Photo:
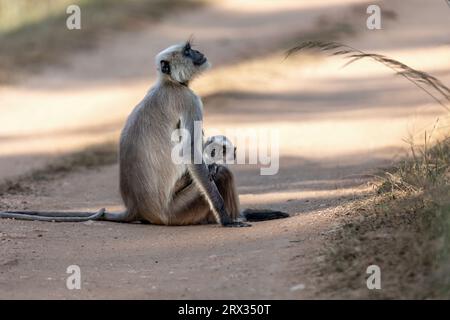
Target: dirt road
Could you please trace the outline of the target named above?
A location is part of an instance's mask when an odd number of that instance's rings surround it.
[[[314,298],[327,296],[318,286],[313,268],[322,259],[323,235],[340,226],[335,218],[344,206],[372,194],[368,175],[403,155],[406,146],[402,140],[410,134],[419,136],[422,128],[431,127],[442,112],[426,95],[373,62],[362,62],[340,70],[343,60],[304,55],[284,61],[282,52],[297,38],[303,40],[333,31],[335,37],[358,48],[387,55],[440,77],[446,83],[450,83],[449,38],[442,30],[449,30],[448,8],[444,1],[413,1],[407,7],[400,1],[379,2],[386,14],[382,31],[366,30],[366,1],[329,1],[325,4],[302,1],[279,2],[276,8],[269,2],[260,2],[256,11],[253,2],[229,1],[192,12],[172,16],[139,32],[108,35],[95,50],[73,54],[65,67],[50,67],[15,86],[0,88],[0,179],[12,179],[38,168],[64,154],[92,144],[115,140],[127,115],[149,87],[153,76],[152,58],[159,50],[192,34],[213,63],[213,70],[194,83],[194,89],[204,97],[206,135],[217,129],[276,128],[280,135],[280,167],[277,175],[261,177],[258,166],[234,165],[242,205],[277,208],[289,212],[293,217],[284,220],[255,223],[251,228],[225,229],[215,226],[168,227],[100,222],[58,224],[7,220],[0,221],[0,298]],[[6,208],[96,210],[102,206],[114,211],[122,208],[118,192],[118,171],[117,164],[73,171],[47,180],[29,181],[28,189],[1,196],[0,205]],[[68,265],[80,265],[82,276],[82,290],[68,290],[65,285]]]

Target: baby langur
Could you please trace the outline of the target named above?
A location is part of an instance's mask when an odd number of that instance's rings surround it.
[[[205,156],[203,152],[203,135],[195,132],[195,124],[203,121],[203,106],[201,100],[189,87],[190,81],[210,66],[206,57],[200,52],[191,48],[190,41],[172,46],[159,53],[156,57],[158,80],[129,116],[121,133],[119,151],[120,191],[126,210],[121,213],[110,213],[102,209],[96,213],[87,213],[19,211],[0,212],[0,217],[30,220],[53,221],[73,221],[102,220],[124,222],[138,221],[163,225],[184,225],[214,222],[227,227],[235,227],[250,226],[242,220],[256,221],[288,217],[286,213],[268,210],[246,210],[241,213],[239,207],[239,200],[232,172],[224,164],[208,161],[216,158],[216,154]],[[172,152],[177,142],[172,139],[175,130],[186,130],[192,137],[184,142],[190,151],[189,160],[179,164],[172,160]],[[232,143],[225,137],[220,136],[207,141],[205,147],[222,141],[222,157],[234,155],[234,146],[231,153],[223,152],[225,147]]]
[[[236,162],[236,148],[230,140],[226,136],[220,135],[208,137],[204,145],[204,149],[205,161],[208,165],[209,170],[215,181],[222,181],[227,180],[223,177],[220,177],[221,174],[229,174],[223,169],[227,164]],[[246,209],[240,213],[239,221],[260,221],[283,218],[288,217],[288,214],[280,211],[267,210],[263,209]],[[222,185],[217,185],[220,190],[224,189]],[[239,205],[239,199],[234,199],[236,204]],[[233,176],[231,174],[229,179],[233,180]]]

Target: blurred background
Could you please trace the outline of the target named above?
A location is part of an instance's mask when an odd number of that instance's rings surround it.
[[[80,1],[47,0],[38,2],[22,0],[15,1],[1,0],[0,5],[0,111],[2,122],[0,129],[0,178],[12,178],[44,166],[53,158],[79,151],[92,146],[102,155],[85,161],[115,162],[116,140],[126,117],[152,84],[155,77],[154,55],[166,47],[182,41],[193,35],[198,48],[206,53],[213,65],[213,69],[193,83],[194,88],[204,99],[206,128],[278,128],[281,133],[280,153],[284,164],[305,164],[332,167],[326,178],[334,179],[389,163],[393,158],[404,155],[403,148],[410,148],[403,139],[414,137],[421,141],[425,129],[433,127],[439,114],[441,127],[445,110],[424,93],[400,77],[394,77],[392,71],[370,60],[356,63],[342,69],[345,62],[341,57],[329,58],[322,54],[305,52],[285,60],[285,51],[305,40],[329,40],[340,41],[365,51],[383,54],[397,59],[415,68],[429,72],[445,81],[449,76],[448,33],[444,31],[449,26],[448,11],[444,1],[412,1],[406,6],[399,1],[381,2],[382,30],[369,30],[366,26],[368,2],[355,0],[330,2],[278,1],[133,0],[129,1],[102,0]],[[67,30],[67,5],[74,3],[81,7],[81,30]]]
[[[206,136],[209,128],[275,128],[280,130],[280,171],[276,176],[261,177],[257,166],[235,166],[242,205],[263,205],[288,211],[293,215],[311,213],[345,204],[367,196],[374,189],[365,184],[368,178],[406,156],[412,144],[423,144],[425,132],[433,132],[433,139],[448,133],[448,111],[412,84],[383,66],[370,60],[362,60],[343,68],[346,60],[314,52],[303,52],[285,59],[286,50],[306,40],[338,41],[368,52],[382,54],[434,75],[446,84],[450,84],[450,9],[444,0],[377,1],[353,0],[308,1],[234,0],[126,0],[0,0],[0,204],[2,208],[92,210],[102,206],[118,210],[122,207],[118,194],[117,151],[118,136],[126,118],[155,80],[154,56],[169,45],[184,41],[193,35],[195,46],[208,56],[214,67],[193,83],[193,88],[204,100]],[[366,9],[371,3],[381,6],[382,30],[368,30]],[[66,7],[76,3],[81,9],[81,30],[68,30]]]
[[[398,2],[380,3],[382,10],[382,30],[367,30],[366,2],[353,0],[328,2],[278,1],[133,0],[129,1],[102,0],[80,1],[47,0],[38,2],[22,0],[15,1],[1,0],[0,5],[0,113],[3,124],[0,128],[0,177],[11,176],[46,162],[50,157],[116,138],[126,116],[150,86],[155,76],[153,57],[166,46],[182,41],[193,35],[198,47],[206,53],[214,65],[213,70],[195,82],[194,87],[205,99],[207,126],[221,127],[234,126],[274,126],[282,130],[282,155],[324,159],[328,157],[351,158],[358,156],[377,161],[402,146],[402,137],[423,131],[423,125],[432,125],[441,110],[430,98],[402,79],[393,77],[391,71],[371,61],[364,61],[341,70],[342,58],[331,59],[319,54],[303,54],[284,61],[284,51],[304,40],[337,40],[366,51],[386,54],[414,67],[431,73],[445,81],[448,77],[448,10],[444,1],[436,1],[426,4],[422,1],[411,1],[407,6]],[[71,3],[80,5],[82,30],[67,30],[66,25],[66,8]]]

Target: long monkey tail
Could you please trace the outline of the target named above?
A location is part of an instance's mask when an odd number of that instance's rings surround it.
[[[289,214],[281,211],[266,209],[246,209],[242,211],[241,216],[245,218],[247,221],[252,222],[264,221],[269,220],[286,218],[289,217]]]
[[[38,221],[61,222],[82,222],[92,220],[98,220],[118,222],[124,222],[128,221],[128,215],[127,211],[120,213],[107,213],[104,207],[97,212],[93,213],[85,212],[57,212],[35,211],[0,211],[0,218],[10,218],[20,220]]]

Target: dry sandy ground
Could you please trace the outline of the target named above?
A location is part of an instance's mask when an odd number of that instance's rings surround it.
[[[88,145],[116,139],[126,116],[147,90],[153,76],[152,57],[164,47],[194,34],[198,44],[214,64],[213,70],[194,83],[194,88],[204,97],[206,134],[212,134],[214,129],[266,128],[280,130],[280,169],[276,176],[260,176],[258,166],[241,165],[234,168],[243,207],[254,206],[277,208],[293,214],[289,219],[256,223],[251,228],[225,229],[215,226],[168,227],[100,222],[58,224],[7,220],[0,221],[0,298],[318,298],[328,295],[320,291],[311,272],[322,257],[323,235],[337,227],[336,214],[343,205],[371,195],[366,176],[404,154],[404,138],[411,134],[419,137],[424,128],[431,127],[442,112],[426,95],[373,62],[362,62],[341,70],[342,60],[304,55],[284,61],[282,52],[294,38],[303,39],[332,30],[340,30],[344,21],[355,31],[355,36],[341,35],[341,41],[365,50],[385,54],[440,77],[446,83],[450,83],[449,42],[450,12],[444,1],[379,2],[386,13],[382,32],[365,29],[366,1],[296,1],[244,3],[229,1],[196,11],[172,16],[139,32],[106,35],[96,50],[73,54],[65,67],[49,67],[18,85],[0,88],[0,179],[11,178],[40,167],[60,155]],[[31,185],[33,192],[2,196],[0,204],[13,208],[77,210],[120,209],[117,165],[75,171],[64,177]],[[83,289],[70,291],[66,287],[66,267],[80,265]]]

